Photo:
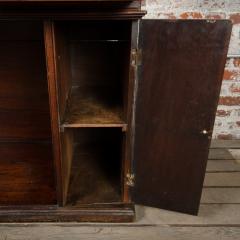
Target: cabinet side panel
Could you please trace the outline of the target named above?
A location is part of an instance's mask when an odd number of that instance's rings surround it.
[[[139,82],[137,99],[134,167],[136,176],[135,186],[133,190],[133,198],[135,202],[152,206],[194,214],[198,212],[209,147],[216,111],[231,30],[231,25],[230,21],[182,20],[177,21],[153,20],[143,20],[140,30],[140,46],[142,50],[142,64],[139,71]]]

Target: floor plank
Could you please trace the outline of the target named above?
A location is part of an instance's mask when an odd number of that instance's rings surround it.
[[[232,154],[227,150],[229,149],[210,149],[208,159],[211,160],[234,160],[234,158]]]
[[[234,159],[239,160],[240,160],[240,149],[228,149],[228,150],[233,157]]]
[[[164,225],[185,226],[189,225],[194,226],[220,226],[218,225],[239,226],[240,228],[240,204],[201,204],[198,216],[193,216],[189,215],[160,209],[141,206],[137,205],[136,207],[137,219],[137,224],[145,224]]]
[[[201,199],[201,203],[205,203],[203,204],[210,203],[208,204],[217,203],[225,204],[234,203],[239,203],[240,205],[240,188],[203,188],[202,196]]]
[[[240,171],[240,161],[238,160],[221,160],[223,161],[215,160],[208,160],[207,167],[207,172],[225,172]]]
[[[230,173],[206,173],[204,182],[204,186],[207,187],[240,187],[240,172],[232,172]]]
[[[200,240],[204,239],[213,240],[219,239],[224,240],[235,240],[239,239],[240,232],[240,228],[215,227],[211,228],[205,227],[168,227],[164,226],[158,227],[151,226],[145,227],[115,227],[111,226],[107,227],[97,226],[88,227],[84,226],[79,227],[41,226],[37,227],[17,227],[13,228],[9,227],[0,227],[0,240],[42,240],[40,239],[49,240],[55,239],[62,240],[73,240],[82,239],[93,240],[97,239],[101,240],[110,240],[114,239],[123,240],[145,240],[147,236],[147,238],[153,240],[167,239],[168,240]]]
[[[212,140],[210,148],[240,148],[240,140]]]

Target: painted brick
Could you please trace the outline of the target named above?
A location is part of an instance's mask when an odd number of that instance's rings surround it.
[[[183,19],[202,19],[204,17],[202,13],[200,12],[185,12],[181,14],[180,15],[179,17]]]
[[[230,116],[231,112],[229,111],[221,110],[217,110],[216,115],[216,116],[223,117]]]
[[[232,134],[227,133],[223,134],[225,133],[221,133],[217,135],[217,139],[224,140],[229,140],[233,139],[233,138]]]
[[[240,68],[240,58],[235,58],[233,61],[233,66],[237,68]]]
[[[225,97],[220,97],[219,101],[219,105],[223,105],[232,106],[240,105],[240,97],[237,97],[227,96]]]
[[[227,11],[235,11],[240,12],[240,1],[238,0],[228,0],[226,6]]]
[[[228,0],[199,0],[198,3],[199,6],[198,7],[205,11],[210,11],[208,10],[212,11],[221,9],[225,9],[227,5]]]
[[[226,64],[226,69],[234,69],[239,70],[240,66],[240,58],[228,58]]]
[[[209,19],[226,19],[227,18],[227,14],[223,12],[208,12],[210,13],[206,13],[204,18]]]
[[[233,94],[238,94],[240,97],[240,83],[232,83],[230,87],[230,92]]]
[[[240,13],[230,13],[229,15],[229,19],[232,20],[233,23],[236,24],[240,24]]]
[[[237,70],[233,69],[232,70],[228,69],[225,69],[223,77],[224,80],[240,80],[240,69],[235,69]]]
[[[233,26],[231,39],[230,41],[229,54],[240,54],[240,24],[234,24]]]

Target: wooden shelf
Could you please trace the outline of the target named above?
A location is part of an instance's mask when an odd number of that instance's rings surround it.
[[[122,119],[122,106],[114,100],[112,102],[108,92],[108,94],[100,89],[92,88],[73,88],[70,101],[68,105],[68,110],[67,108],[64,124],[63,122],[62,127],[67,128],[95,127],[119,127],[123,129],[123,131],[126,130],[127,125]]]

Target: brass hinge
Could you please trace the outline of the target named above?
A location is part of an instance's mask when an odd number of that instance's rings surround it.
[[[135,175],[130,173],[127,173],[126,176],[126,185],[133,187],[135,184]]]
[[[133,66],[137,66],[141,65],[142,59],[142,50],[140,49],[132,49],[131,52],[131,65]]]

